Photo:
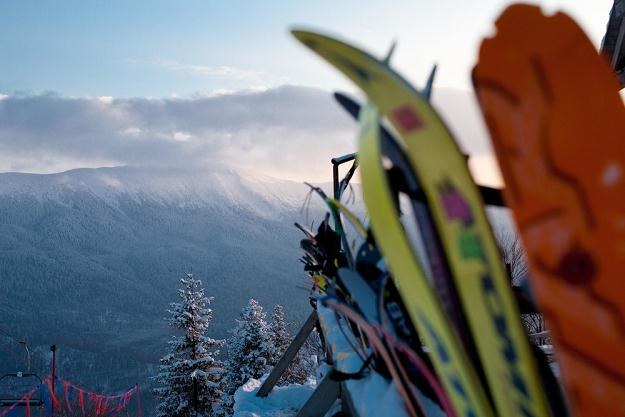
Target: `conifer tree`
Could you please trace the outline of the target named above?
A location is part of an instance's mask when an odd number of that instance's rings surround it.
[[[278,385],[295,384],[303,384],[314,372],[316,361],[313,360],[314,350],[314,345],[311,335],[300,349],[295,357],[281,376]],[[280,359],[284,354],[290,345],[293,339],[288,330],[284,315],[284,307],[278,303],[274,308],[271,321],[269,327],[269,340],[272,347],[272,357],[270,361],[270,366],[275,366]]]
[[[209,307],[212,298],[206,298],[200,281],[194,278],[191,273],[181,280],[182,287],[179,291],[180,302],[170,304],[169,325],[182,333],[169,341],[170,353],[161,359],[160,372],[155,379],[160,386],[153,391],[155,395],[160,401],[157,408],[157,417],[199,417],[218,416],[222,414],[221,402],[222,398],[221,381],[224,370],[221,363],[214,358],[219,354],[218,350],[225,342],[207,337],[207,331],[212,318],[212,311]]]
[[[269,363],[270,366],[274,366],[278,362],[289,346],[293,338],[289,334],[284,316],[284,307],[280,304],[275,304],[269,328],[269,335],[270,343],[272,346],[272,354]]]
[[[259,378],[267,371],[272,355],[273,348],[269,340],[269,331],[266,319],[266,314],[260,304],[254,299],[250,299],[247,306],[243,308],[236,326],[232,331],[232,335],[228,342],[228,353],[226,387],[226,391],[229,395],[233,395],[237,388],[252,378]]]

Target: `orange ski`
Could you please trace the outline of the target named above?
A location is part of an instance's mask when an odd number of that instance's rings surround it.
[[[545,17],[537,6],[515,5],[508,8],[496,22],[497,35],[482,42],[478,62],[473,74],[474,84],[506,184],[505,197],[514,214],[530,262],[532,287],[549,326],[568,397],[576,416],[625,416],[625,109],[618,92],[620,87],[605,58],[599,55],[588,38],[572,19],[561,13]]]

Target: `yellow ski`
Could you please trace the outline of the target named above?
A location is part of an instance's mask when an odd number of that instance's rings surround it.
[[[335,199],[327,198],[326,202],[329,206],[333,206],[338,212],[345,216],[352,225],[358,234],[362,237],[366,238],[367,234],[366,228],[359,218],[339,201]]]

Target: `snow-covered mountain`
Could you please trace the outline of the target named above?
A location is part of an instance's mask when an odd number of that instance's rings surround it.
[[[120,200],[128,198],[136,202],[156,203],[166,205],[205,207],[234,207],[252,212],[263,217],[273,218],[278,212],[291,211],[300,205],[307,189],[301,184],[264,176],[240,174],[233,171],[191,171],[183,169],[171,169],[124,167],[113,168],[77,169],[60,173],[43,175],[39,174],[9,173],[0,174],[0,195],[5,197],[26,196],[34,198],[41,202],[67,203],[69,198],[78,195],[88,195],[99,199],[113,206],[118,205]]]
[[[10,173],[0,174],[0,313],[2,330],[25,337],[33,345],[57,344],[61,347],[96,353],[112,367],[119,361],[154,362],[165,352],[169,329],[164,320],[168,303],[175,300],[178,280],[188,271],[204,281],[208,296],[214,296],[214,337],[225,337],[241,307],[253,296],[269,309],[276,303],[284,303],[289,321],[303,320],[310,310],[305,291],[299,287],[307,280],[298,261],[301,235],[292,224],[305,218],[300,209],[308,191],[304,184],[225,171],[196,171],[118,167],[95,169],[81,169],[49,175]],[[133,380],[120,382],[123,387],[136,380],[134,372]],[[313,200],[313,212],[322,206]]]

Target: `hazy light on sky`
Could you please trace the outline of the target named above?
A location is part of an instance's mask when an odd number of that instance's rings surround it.
[[[467,152],[473,153],[473,168],[480,181],[496,184],[499,180],[485,130],[471,94],[469,76],[482,38],[492,32],[494,20],[511,0],[370,1],[357,0],[298,2],[287,0],[248,1],[187,0],[179,3],[166,0],[124,1],[43,0],[36,2],[5,2],[0,13],[0,118],[0,170],[43,172],[86,166],[143,163],[176,163],[189,158],[195,163],[214,163],[218,154],[226,163],[246,154],[248,166],[264,167],[265,173],[295,179],[322,179],[326,161],[336,153],[354,151],[356,127],[333,119],[337,106],[319,111],[319,104],[334,106],[322,90],[275,89],[286,84],[315,87],[326,91],[339,90],[355,91],[355,87],[335,70],[296,42],[287,30],[295,26],[321,30],[342,37],[382,57],[394,39],[399,42],[392,63],[398,71],[419,87],[435,62],[439,64],[434,100]],[[578,21],[598,48],[605,29],[612,0],[550,0],[539,2],[548,13],[562,8]],[[294,96],[302,105],[296,120],[282,121],[277,111],[288,112]],[[314,145],[320,134],[325,135],[313,160],[324,165],[307,167],[299,162],[316,151]],[[242,127],[234,117],[244,117],[248,124]],[[218,128],[221,121],[230,120],[227,128]],[[314,130],[315,125],[323,126],[323,133]],[[252,91],[268,93],[248,96]],[[308,148],[306,156],[297,152]],[[265,107],[252,107],[256,101]]]

